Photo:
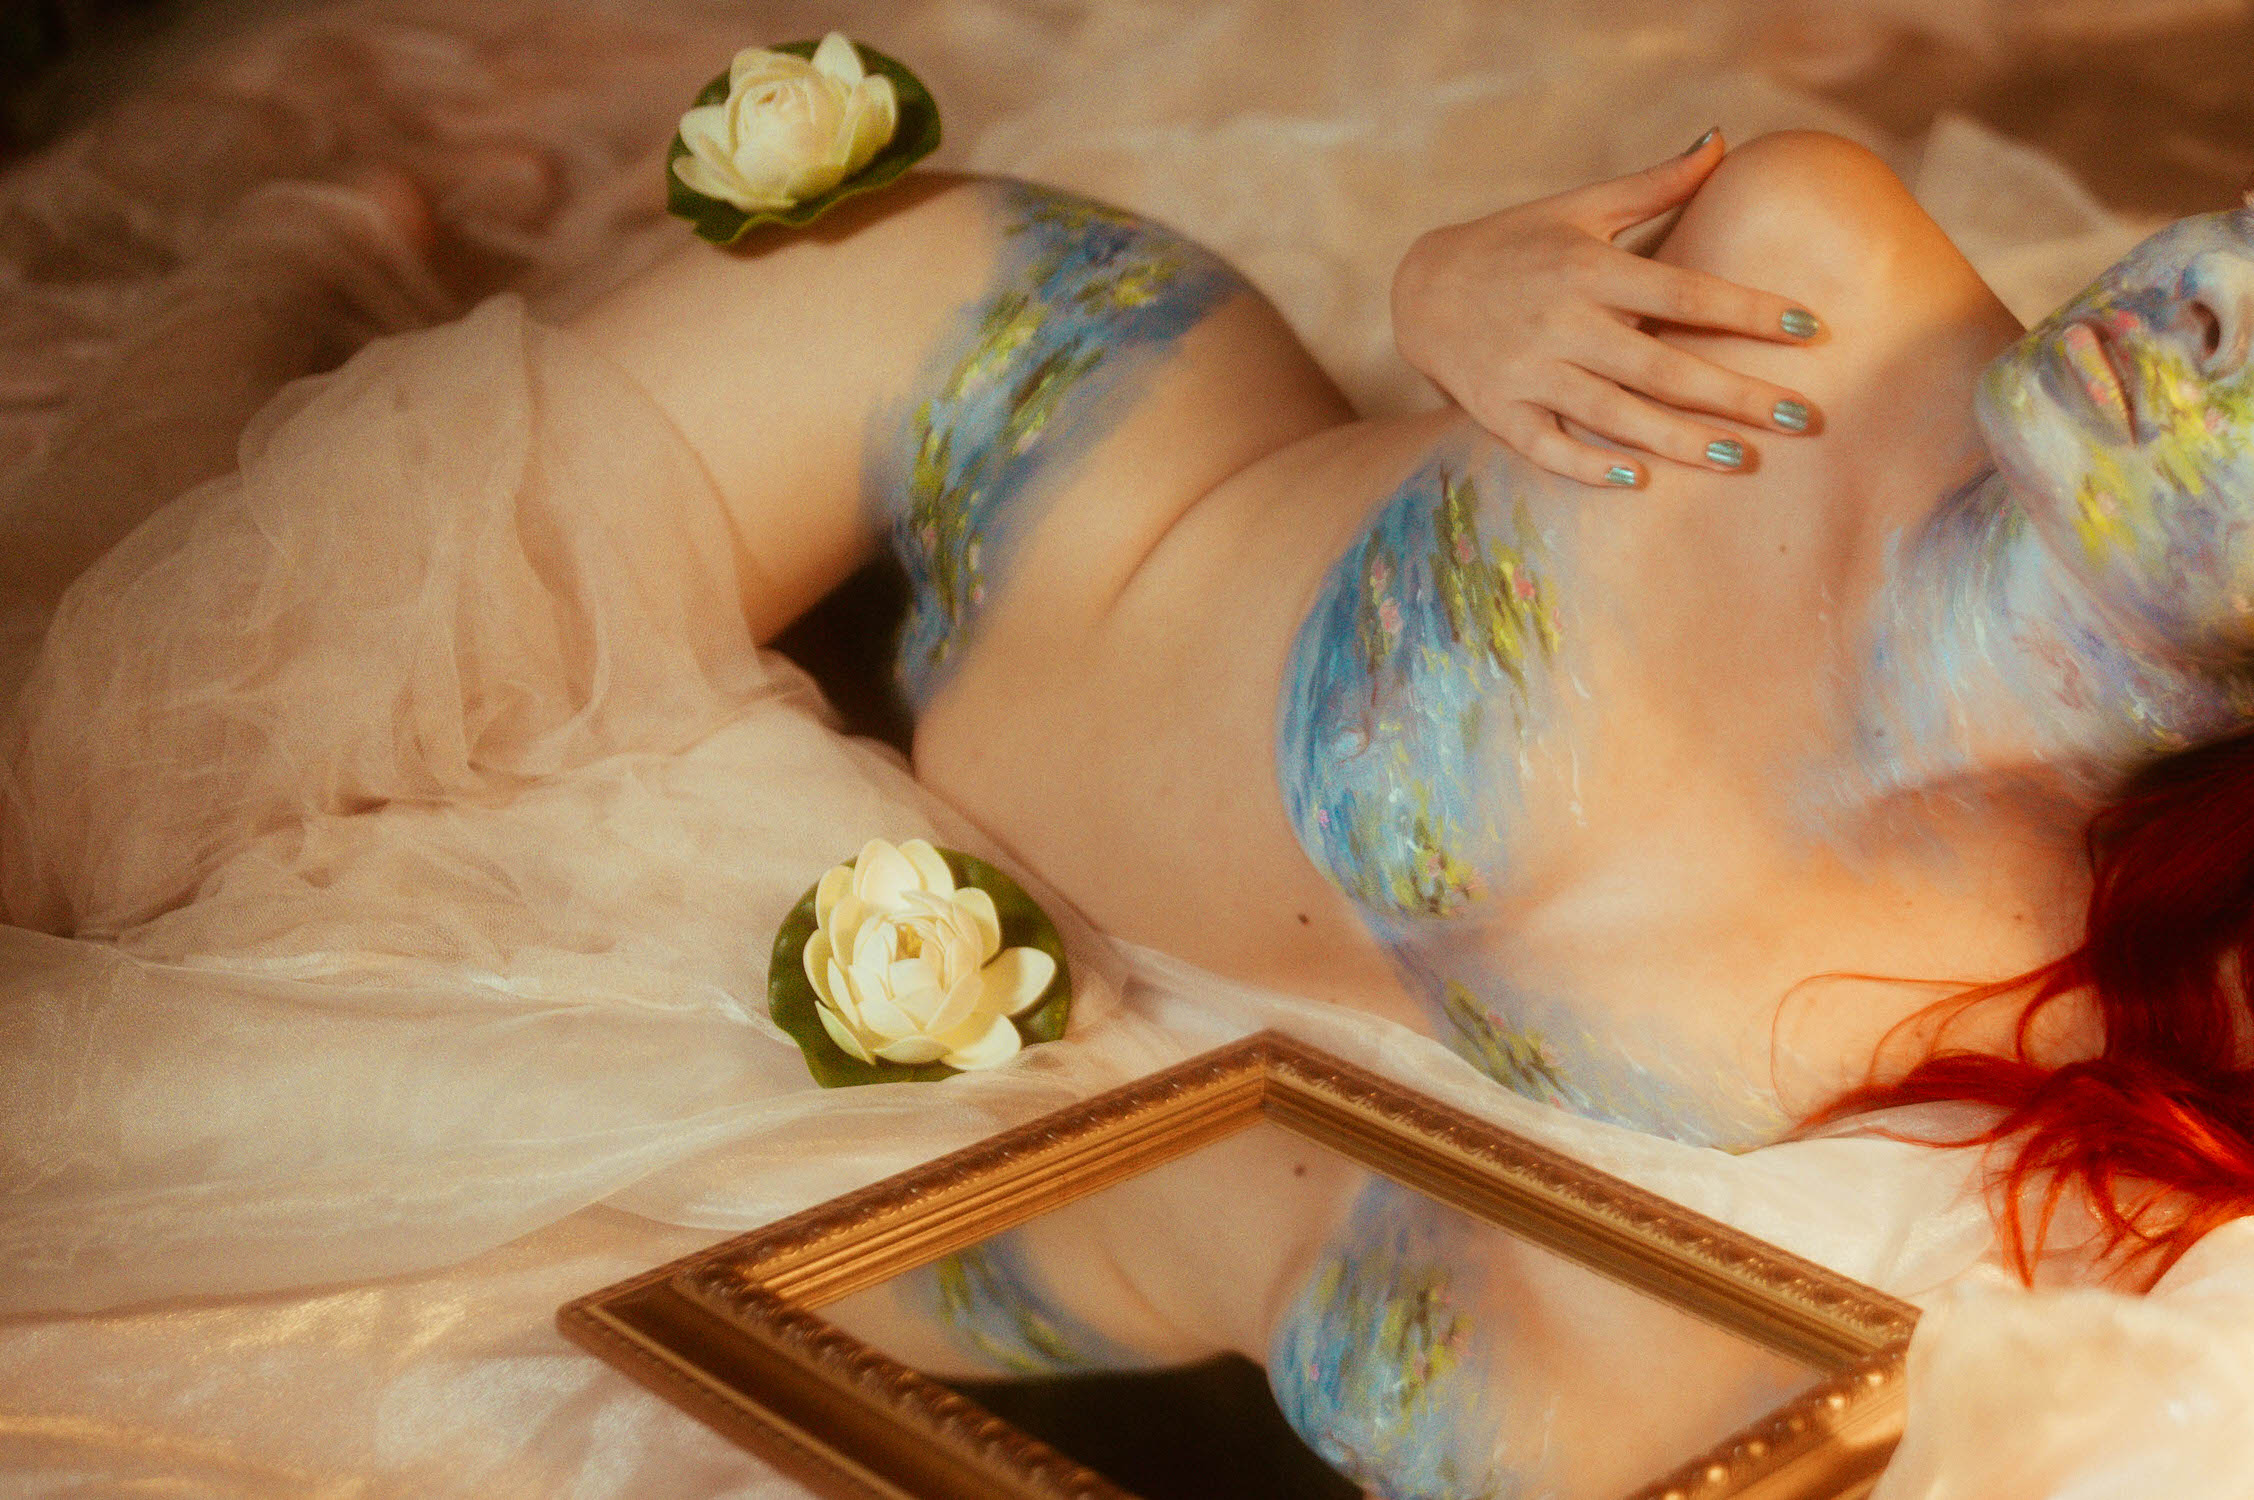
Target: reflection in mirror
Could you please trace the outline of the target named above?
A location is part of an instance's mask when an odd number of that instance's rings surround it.
[[[900,1362],[945,1380],[1147,1500],[1212,1495],[1352,1496],[1360,1484],[1385,1497],[1551,1495],[1563,1500],[1613,1500],[1817,1381],[1818,1372],[1381,1177],[1273,1124],[1263,1123],[821,1309],[823,1317]]]

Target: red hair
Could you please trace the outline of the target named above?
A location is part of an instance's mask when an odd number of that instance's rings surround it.
[[[2254,1076],[2246,983],[2254,973],[2254,734],[2243,734],[2164,759],[2134,777],[2119,799],[2093,819],[2085,839],[2094,878],[2083,940],[2070,954],[2026,974],[1952,995],[1903,1024],[2008,996],[2024,994],[2009,1056],[1940,1047],[1890,1083],[1872,1081],[1830,1102],[1805,1124],[1811,1126],[1868,1110],[1938,1101],[1972,1101],[2002,1111],[1987,1129],[1941,1144],[1994,1147],[1990,1193],[2012,1266],[2029,1283],[2061,1198],[2071,1186],[2084,1189],[2109,1253],[2150,1264],[2154,1281],[2211,1228],[2254,1211]],[[2043,1009],[2075,994],[2088,999],[2103,1025],[2099,1055],[2049,1068],[2031,1060],[2029,1040]],[[2023,1212],[2029,1190],[2041,1185],[2041,1207],[2031,1230]]]

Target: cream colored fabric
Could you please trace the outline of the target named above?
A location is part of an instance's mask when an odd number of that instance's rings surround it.
[[[358,7],[257,32],[0,183],[2,534],[0,566],[0,988],[0,1492],[157,1488],[199,1494],[787,1494],[791,1488],[556,1339],[547,1318],[565,1297],[1262,1025],[1279,1024],[1937,1309],[1920,1342],[1913,1431],[1884,1497],[2241,1495],[2254,1419],[2254,1252],[2220,1235],[2153,1300],[1998,1290],[1977,1269],[1994,1249],[1962,1159],[1877,1140],[1822,1140],[1733,1159],[1551,1114],[1497,1091],[1426,1040],[1286,997],[1250,993],[1070,926],[1082,996],[1071,1042],[945,1085],[819,1092],[763,1012],[765,942],[805,884],[871,834],[986,846],[884,751],[838,737],[796,671],[750,649],[732,603],[725,531],[702,476],[638,390],[544,324],[677,234],[655,217],[657,149],[680,102],[739,43],[844,27],[915,63],[947,102],[952,163],[1031,174],[1164,215],[1244,264],[1361,401],[1378,408],[1430,399],[1387,352],[1382,291],[1394,256],[1422,226],[1641,164],[1719,119],[1737,139],[1780,124],[1841,128],[1884,149],[2021,310],[2034,312],[2136,237],[2048,163],[1956,120],[1919,142],[1892,142],[1791,86],[1909,12],[1865,9],[1857,26],[1793,33],[1766,6],[1227,3],[1058,6],[949,0],[616,14],[562,6]],[[373,162],[436,184],[440,216],[478,251],[430,270],[333,182]],[[373,346],[336,374],[291,388],[234,443],[248,411],[211,385],[244,359],[302,360],[459,312],[463,320]],[[2084,1434],[2009,1460],[1999,1430]],[[52,596],[105,547],[52,624]]]
[[[0,737],[6,867],[0,1109],[15,1192],[0,1231],[0,1308],[97,1307],[189,1294],[248,1292],[441,1266],[542,1224],[725,1142],[755,1219],[835,1190],[838,1159],[859,1152],[867,1177],[1078,1095],[1106,1079],[1065,1048],[943,1093],[894,1087],[862,1098],[854,1152],[763,1005],[767,939],[849,830],[981,846],[886,755],[833,734],[795,672],[754,652],[739,609],[726,524],[702,468],[637,388],[502,297],[457,323],[372,345],[337,373],[291,387],[245,440],[243,469],[165,507],[70,590]],[[1081,941],[1085,1024],[1100,1032],[1118,1005],[1101,944]]]

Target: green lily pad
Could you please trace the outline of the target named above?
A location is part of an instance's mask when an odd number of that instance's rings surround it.
[[[717,245],[732,245],[753,227],[769,223],[795,228],[811,222],[843,199],[886,186],[940,145],[941,127],[937,104],[924,84],[901,63],[859,42],[853,43],[867,72],[891,78],[897,95],[898,117],[894,137],[860,170],[827,192],[782,210],[751,213],[691,189],[679,177],[672,165],[689,151],[677,131],[667,155],[668,212],[689,222],[698,236]],[[701,90],[693,103],[702,106],[724,102],[728,95],[728,74],[724,71]],[[793,41],[768,49],[811,60],[818,41]]]
[[[959,1072],[941,1063],[903,1065],[878,1060],[866,1064],[848,1054],[833,1041],[817,1016],[818,999],[804,971],[803,949],[816,930],[817,883],[810,887],[782,923],[772,947],[768,977],[770,1017],[799,1045],[814,1079],[825,1088],[884,1082],[941,1081]],[[985,891],[996,904],[1004,947],[1032,947],[1048,953],[1056,963],[1056,975],[1036,1003],[1010,1019],[1026,1045],[1058,1040],[1065,1034],[1072,997],[1069,969],[1061,936],[1046,912],[1008,875],[974,856],[943,848],[939,851],[959,887],[971,886]]]

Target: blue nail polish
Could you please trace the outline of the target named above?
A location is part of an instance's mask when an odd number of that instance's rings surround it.
[[[1735,469],[1742,466],[1745,454],[1744,448],[1739,442],[1729,439],[1719,439],[1709,443],[1705,449],[1705,455],[1709,462],[1724,468]]]
[[[1780,320],[1783,330],[1792,337],[1799,339],[1812,338],[1819,330],[1821,325],[1815,315],[1803,309],[1793,308],[1782,313]]]
[[[1778,428],[1793,432],[1803,432],[1808,429],[1811,415],[1809,406],[1797,400],[1786,399],[1777,401],[1772,412],[1772,421]]]
[[[1622,465],[1615,465],[1608,469],[1604,477],[1605,484],[1630,488],[1638,483],[1638,475],[1635,469]]]

